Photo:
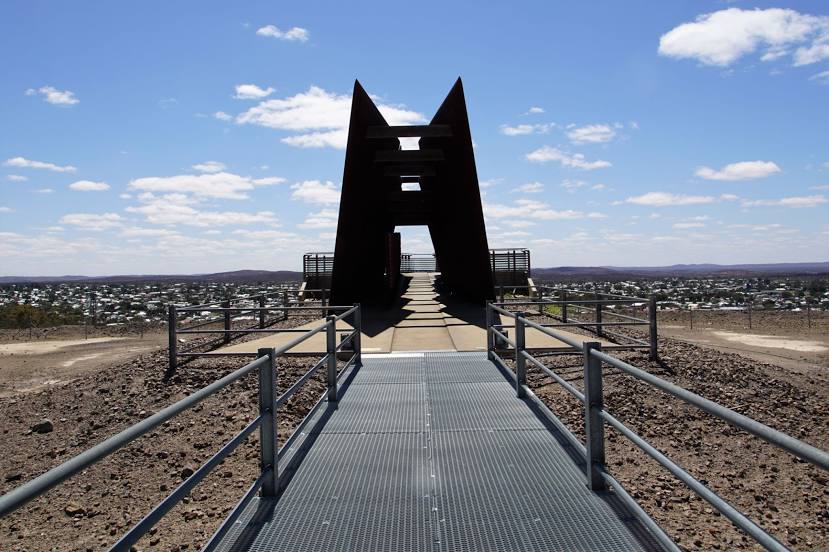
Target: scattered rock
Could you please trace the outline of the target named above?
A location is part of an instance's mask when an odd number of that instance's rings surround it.
[[[64,508],[64,512],[68,515],[73,517],[75,516],[84,515],[87,511],[78,503],[70,500]]]
[[[54,426],[52,422],[48,419],[44,419],[39,422],[35,424],[31,427],[31,431],[35,433],[42,434],[48,433],[54,431]]]

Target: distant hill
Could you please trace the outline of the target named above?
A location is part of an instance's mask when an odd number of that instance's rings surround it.
[[[568,267],[532,268],[532,278],[543,280],[590,279],[598,278],[617,279],[636,277],[694,277],[717,276],[721,277],[794,276],[829,275],[829,262],[814,262],[808,263],[739,264],[735,265],[703,264],[682,264],[654,267]]]
[[[239,270],[238,271],[204,274],[182,275],[125,275],[103,276],[81,276],[73,275],[49,277],[29,276],[0,276],[0,284],[27,283],[127,283],[150,282],[222,282],[245,283],[270,282],[293,282],[302,280],[302,272],[292,271]]]
[[[533,278],[540,280],[580,280],[601,279],[614,280],[640,277],[641,278],[712,276],[728,277],[787,276],[800,276],[829,275],[829,262],[813,262],[809,263],[743,264],[731,265],[707,264],[683,264],[653,267],[618,267],[610,266],[588,267],[576,267],[568,266],[531,269]],[[73,275],[59,276],[0,276],[0,284],[27,283],[62,283],[66,282],[95,283],[181,282],[222,282],[245,283],[270,282],[294,282],[302,280],[302,273],[294,271],[240,270],[236,271],[204,274],[178,275],[140,275],[88,276]]]

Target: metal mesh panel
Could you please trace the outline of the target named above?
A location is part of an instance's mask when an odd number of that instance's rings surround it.
[[[320,433],[308,435],[309,449],[279,501],[259,499],[251,503],[216,549],[223,551],[387,550],[394,551],[446,550],[620,550],[659,550],[637,519],[632,518],[611,493],[594,493],[587,488],[582,466],[577,465],[562,446],[560,437],[548,430],[505,379],[495,380],[496,369],[480,353],[371,357],[355,377]]]
[[[417,355],[397,356],[384,359],[375,357],[363,356],[363,362],[351,385],[386,383],[423,383],[424,363],[422,354]]]
[[[419,432],[428,431],[428,422],[425,384],[375,384],[373,385],[353,385],[348,388],[346,395],[339,403],[335,412],[322,428],[321,433],[368,433]]]
[[[427,382],[504,382],[504,377],[496,366],[492,363],[487,361],[485,354],[477,353],[465,355],[461,354],[447,355],[435,353],[429,353],[426,357],[426,368],[425,373]]]

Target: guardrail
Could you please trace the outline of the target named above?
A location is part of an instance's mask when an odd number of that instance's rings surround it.
[[[542,288],[537,289],[537,298],[532,300],[504,300],[502,287],[502,301],[491,304],[502,307],[524,307],[524,310],[537,310],[539,314],[559,320],[561,324],[540,324],[548,328],[559,327],[563,328],[570,327],[589,331],[601,338],[613,340],[616,344],[615,349],[647,349],[651,360],[658,360],[658,332],[656,310],[656,301],[654,297],[648,299],[614,296],[607,294],[596,294],[594,299],[569,298],[566,292],[560,295],[558,299],[544,297]],[[615,307],[647,304],[647,319],[615,312]],[[609,328],[620,328],[647,327],[647,339],[642,339]],[[574,311],[578,313],[592,313],[593,320],[577,319],[573,317]],[[504,330],[495,325],[498,330]]]
[[[338,400],[338,381],[350,370],[361,365],[361,312],[358,304],[335,316],[328,316],[325,322],[279,348],[258,349],[257,359],[145,419],[0,497],[0,519],[69,478],[82,471],[222,389],[254,372],[258,372],[258,391],[259,414],[116,542],[109,551],[126,552],[254,431],[258,428],[260,433],[260,475],[244,495],[240,504],[246,504],[260,489],[262,496],[278,496],[280,489],[279,459],[284,456],[297,436],[304,430],[308,422],[325,401],[332,403]],[[324,365],[326,369],[327,389],[309,413],[280,448],[278,443],[277,422],[278,410]],[[293,348],[319,332],[326,332],[326,354],[284,392],[277,397],[278,358]],[[354,330],[340,343],[336,342],[336,322],[350,316],[355,320]],[[337,356],[349,343],[353,347],[353,353],[341,371],[337,374]],[[228,517],[210,542],[217,541],[230,527],[232,521]]]
[[[178,365],[178,357],[195,358],[224,345],[229,344],[232,340],[251,333],[272,333],[288,331],[284,329],[270,329],[273,324],[286,320],[291,310],[318,310],[324,317],[331,309],[327,306],[326,290],[307,290],[303,288],[294,290],[282,290],[253,296],[232,298],[221,301],[196,305],[178,306],[173,303],[168,304],[168,377],[174,373]],[[218,335],[219,338],[211,341],[196,343],[198,350],[179,351],[179,335]],[[206,320],[197,320],[179,328],[180,316],[195,313],[211,317]],[[296,307],[307,302],[304,297],[318,292],[321,297],[321,305],[317,307]],[[233,328],[234,321],[252,319],[257,320],[253,326]]]
[[[513,376],[517,397],[530,399],[549,415],[556,425],[586,460],[585,474],[588,486],[596,491],[612,487],[619,497],[637,512],[644,513],[641,508],[622,486],[608,471],[606,466],[604,429],[607,424],[642,450],[766,549],[774,551],[789,551],[787,547],[752,521],[736,508],[617,419],[604,407],[602,366],[607,364],[632,377],[702,410],[822,469],[829,471],[829,453],[772,428],[603,352],[600,342],[582,342],[527,319],[520,314],[490,303],[487,307],[487,341],[488,357]],[[584,405],[585,443],[581,443],[526,385],[527,362],[550,377]],[[584,392],[580,391],[530,353],[525,346],[525,333],[528,326],[563,342],[582,353]],[[509,340],[493,323],[496,314],[515,319],[515,340]],[[514,352],[515,372],[510,371],[496,346],[496,338],[506,341]],[[674,551],[679,549],[654,521],[646,515],[643,520],[662,543]]]
[[[400,273],[427,272],[439,272],[440,270],[437,260],[434,254],[420,254],[402,253],[400,257]]]

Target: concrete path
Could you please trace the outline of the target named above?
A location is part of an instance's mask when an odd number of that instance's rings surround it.
[[[435,273],[413,273],[404,275],[410,282],[401,297],[400,306],[386,310],[366,310],[363,314],[362,352],[367,353],[380,353],[414,351],[449,351],[470,352],[486,350],[485,306],[462,303],[444,303],[434,288]],[[280,347],[302,334],[296,333],[279,333],[219,349],[223,352],[256,352],[258,348]],[[532,348],[566,349],[568,345],[531,328],[526,330],[526,345]],[[321,332],[290,351],[294,353],[325,353],[325,335]],[[352,326],[341,320],[337,325],[338,333],[345,334],[353,330]],[[591,340],[595,339],[564,331],[556,327],[556,331],[577,340]],[[298,327],[302,329],[309,330],[324,324],[323,318]],[[510,337],[514,336],[512,321],[504,319]],[[603,345],[610,345],[609,342],[602,341]]]

